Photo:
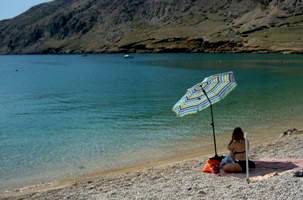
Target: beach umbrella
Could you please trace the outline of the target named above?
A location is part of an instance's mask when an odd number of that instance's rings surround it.
[[[217,156],[217,152],[215,132],[215,126],[213,112],[213,105],[226,97],[237,85],[233,72],[222,73],[213,75],[206,78],[201,82],[195,85],[188,89],[185,95],[174,105],[173,110],[177,115],[178,117],[182,117],[190,114],[194,114],[207,108],[210,107],[211,115],[211,124],[213,132],[214,146],[215,152],[215,156]]]

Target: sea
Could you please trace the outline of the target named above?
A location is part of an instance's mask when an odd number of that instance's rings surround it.
[[[234,72],[238,86],[223,100],[214,105],[214,114],[217,136],[230,135],[234,127],[239,126],[249,133],[251,137],[264,137],[271,131],[278,134],[287,128],[293,128],[292,124],[300,124],[303,119],[303,55],[263,54],[217,54],[182,53],[178,54],[134,54],[126,60],[122,54],[87,55],[0,55],[0,191],[32,184],[37,184],[65,177],[75,177],[95,171],[110,170],[177,155],[207,145],[212,145],[209,108],[196,114],[179,118],[172,111],[172,107],[185,93],[188,88],[213,74],[230,71]]]

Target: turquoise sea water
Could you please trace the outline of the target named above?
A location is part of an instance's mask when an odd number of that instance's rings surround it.
[[[51,180],[58,177],[73,176],[96,170],[112,169],[173,154],[195,145],[192,141],[210,134],[209,114],[207,110],[195,115],[177,119],[171,109],[177,100],[185,93],[186,89],[209,75],[232,70],[235,74],[239,85],[226,99],[214,106],[218,135],[229,132],[236,126],[243,126],[247,131],[277,125],[282,121],[303,119],[303,55],[289,55],[223,54],[142,54],[134,55],[134,59],[123,59],[123,55],[90,55],[86,57],[75,55],[0,56],[0,190],[32,183]]]

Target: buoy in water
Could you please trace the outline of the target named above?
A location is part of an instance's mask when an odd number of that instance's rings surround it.
[[[128,54],[126,54],[125,53],[124,58],[127,59],[133,58],[134,57]]]

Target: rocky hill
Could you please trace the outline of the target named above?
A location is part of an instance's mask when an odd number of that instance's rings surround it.
[[[55,0],[48,3],[41,4],[30,9],[26,12],[12,19],[0,21],[0,54],[15,53],[92,53],[115,52],[223,52],[227,51],[236,52],[274,52],[303,53],[303,0],[297,0]]]

